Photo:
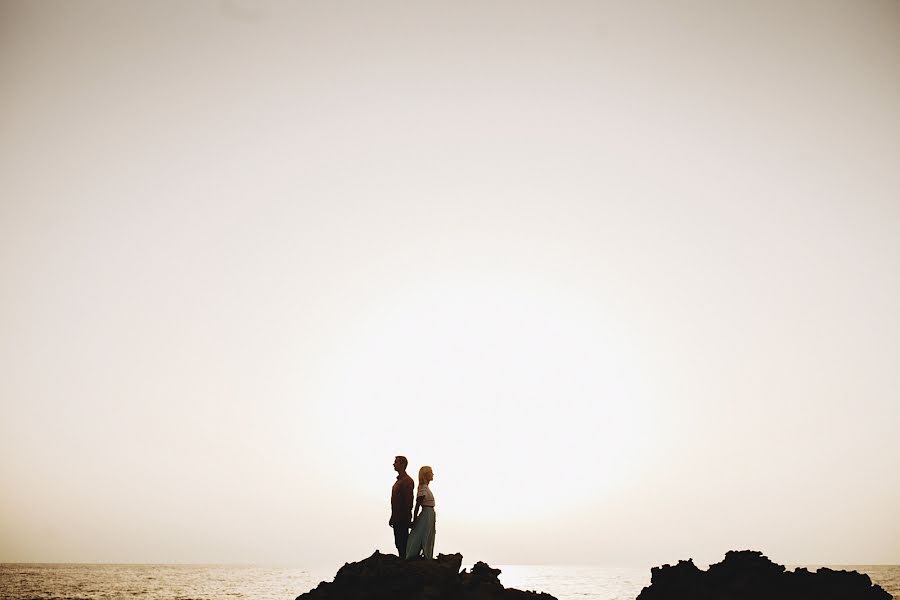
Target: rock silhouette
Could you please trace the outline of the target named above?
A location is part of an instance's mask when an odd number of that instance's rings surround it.
[[[553,596],[543,593],[529,592],[503,587],[498,578],[501,571],[481,562],[476,563],[470,572],[460,570],[463,556],[459,553],[450,555],[440,554],[436,560],[403,560],[392,554],[382,554],[377,551],[369,557],[359,562],[346,564],[338,570],[333,582],[322,582],[314,589],[297,597],[297,600],[557,600]]]
[[[836,571],[826,568],[811,572],[804,568],[786,571],[784,566],[772,562],[760,552],[747,550],[743,551],[729,551],[722,562],[712,565],[705,571],[699,570],[690,559],[679,561],[676,566],[665,565],[651,569],[651,585],[643,589],[636,600],[759,600],[891,600],[892,596],[877,585],[873,585],[868,575],[852,571]]]

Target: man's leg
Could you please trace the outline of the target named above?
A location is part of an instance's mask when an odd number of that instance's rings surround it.
[[[406,554],[408,540],[410,533],[409,526],[401,527],[401,535],[402,553],[400,554],[401,558],[405,558]]]
[[[409,528],[403,525],[396,525],[392,528],[394,529],[395,545],[398,551],[398,555],[401,559],[405,557],[407,543],[409,535]]]

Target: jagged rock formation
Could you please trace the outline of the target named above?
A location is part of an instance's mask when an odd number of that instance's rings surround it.
[[[498,578],[501,571],[481,562],[476,563],[470,572],[460,571],[462,554],[445,555],[441,553],[436,560],[402,560],[391,554],[386,555],[376,551],[373,555],[359,562],[345,564],[337,573],[333,582],[322,582],[314,589],[297,597],[297,600],[556,600],[553,596],[543,593],[529,592],[504,588]]]
[[[722,562],[710,566],[706,572],[698,569],[691,560],[681,561],[675,566],[666,565],[651,569],[651,585],[643,589],[636,600],[814,600],[891,600],[892,596],[877,585],[873,585],[868,575],[852,571],[836,571],[826,568],[820,568],[814,573],[802,567],[788,572],[784,566],[773,563],[759,551],[729,551]]]

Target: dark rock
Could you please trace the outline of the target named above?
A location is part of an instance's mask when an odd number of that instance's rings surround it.
[[[297,597],[297,600],[556,600],[553,596],[504,588],[498,578],[501,571],[481,562],[476,563],[470,572],[460,571],[462,554],[445,555],[441,553],[436,560],[417,559],[408,561],[391,554],[386,555],[376,551],[373,555],[359,562],[345,564],[337,573],[333,582],[322,582],[314,589]]]
[[[873,584],[868,576],[854,571],[835,571],[823,567],[812,573],[802,567],[791,572],[786,570],[784,566],[773,563],[759,551],[742,551],[729,551],[722,562],[710,566],[706,572],[698,569],[691,560],[681,561],[675,566],[665,565],[651,569],[651,585],[643,589],[636,600],[789,600],[891,600],[892,596],[879,586]]]

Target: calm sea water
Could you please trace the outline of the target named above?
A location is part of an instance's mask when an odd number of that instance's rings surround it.
[[[144,600],[215,600],[226,599],[291,600],[301,593],[310,590],[323,580],[332,580],[336,568],[325,570],[275,567],[208,565],[118,565],[48,564],[0,564],[0,597],[4,600],[89,600],[138,598]],[[502,569],[501,580],[505,586],[547,592],[562,600],[633,600],[650,579],[649,569],[608,568],[592,566],[540,566],[498,565]],[[869,574],[872,580],[900,600],[900,566],[847,566],[831,568],[852,569]]]

